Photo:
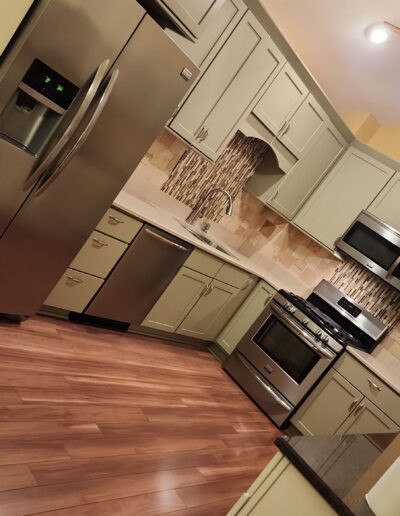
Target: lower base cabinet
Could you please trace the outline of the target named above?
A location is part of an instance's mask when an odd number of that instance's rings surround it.
[[[279,452],[259,476],[228,513],[228,516],[327,516],[334,516],[338,514],[294,466]]]
[[[234,316],[222,331],[217,337],[216,341],[228,354],[232,353],[241,339],[257,318],[269,303],[276,292],[273,288],[264,281],[260,281]]]

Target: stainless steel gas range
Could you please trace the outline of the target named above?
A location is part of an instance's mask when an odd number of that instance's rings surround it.
[[[237,382],[243,389],[278,426],[284,426],[306,395],[332,365],[347,345],[357,346],[370,353],[387,332],[387,327],[381,322],[347,296],[327,282],[323,280],[306,300],[292,293],[282,290],[277,293],[270,304],[258,318],[243,338],[232,355],[224,362],[224,368]]]

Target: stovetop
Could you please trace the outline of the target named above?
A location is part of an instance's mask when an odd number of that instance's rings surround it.
[[[279,290],[279,293],[293,305],[300,310],[310,319],[345,348],[346,345],[352,345],[358,347],[362,346],[356,338],[343,328],[339,324],[310,302],[291,292],[283,290]]]

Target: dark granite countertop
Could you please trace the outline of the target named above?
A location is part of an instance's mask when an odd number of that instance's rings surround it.
[[[373,516],[373,512],[369,508],[365,499],[365,495],[383,474],[400,455],[400,434],[369,434],[365,435],[321,436],[310,437],[306,436],[298,436],[278,438],[275,443],[279,449],[296,467],[336,511],[339,515],[348,516]]]

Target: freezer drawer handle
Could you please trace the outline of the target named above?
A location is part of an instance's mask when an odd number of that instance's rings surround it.
[[[293,407],[284,400],[262,379],[256,370],[252,367],[238,354],[237,357],[248,370],[253,374],[256,379],[262,386],[271,396],[277,403],[288,411],[291,411]]]
[[[177,249],[181,251],[188,252],[191,250],[181,245],[162,236],[156,233],[155,233],[148,229],[145,229],[145,232],[151,236],[151,237],[156,239],[165,244],[176,248]]]
[[[124,222],[124,221],[112,215],[109,215],[109,220],[113,222],[117,225],[119,224],[123,224]]]
[[[81,279],[70,275],[68,275],[67,278],[68,279],[73,282],[77,284],[85,283],[83,282],[85,281]]]
[[[102,247],[110,245],[108,243],[101,240],[95,237],[93,238],[93,242],[94,242],[100,246]]]

